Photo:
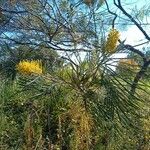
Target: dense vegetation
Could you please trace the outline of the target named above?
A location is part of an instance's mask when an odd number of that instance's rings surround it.
[[[135,4],[133,4],[133,9],[129,10],[127,3],[120,0],[110,2],[106,0],[51,0],[25,0],[9,0],[3,1],[0,1],[0,41],[1,45],[0,52],[0,123],[0,149],[5,150],[149,150],[150,146],[150,97],[150,51],[148,46],[150,39],[148,32],[149,23],[147,22],[149,15],[149,4],[143,3],[142,8],[134,8]],[[145,37],[144,41],[132,45],[128,44],[122,35],[122,31],[131,25],[136,26]],[[125,55],[123,58],[121,54]],[[119,59],[117,55],[121,56]]]

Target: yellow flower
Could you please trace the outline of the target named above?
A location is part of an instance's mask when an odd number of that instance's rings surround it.
[[[105,51],[109,53],[114,53],[116,49],[117,45],[117,41],[119,40],[119,36],[120,36],[118,31],[115,29],[111,29],[110,34],[109,32],[108,36],[105,46]]]
[[[121,59],[119,62],[119,66],[124,67],[130,69],[134,69],[135,70],[139,69],[139,67],[138,63],[137,63],[132,59]]]
[[[127,58],[119,60],[118,65],[119,72],[120,70],[121,72],[126,74],[126,73],[131,75],[132,73],[136,74],[135,73],[139,72],[140,68],[140,66],[134,59],[130,58]]]
[[[42,64],[40,60],[30,60],[32,61],[26,60],[22,60],[24,61],[20,61],[19,64],[16,65],[16,70],[22,74],[25,75],[38,74],[42,74]]]

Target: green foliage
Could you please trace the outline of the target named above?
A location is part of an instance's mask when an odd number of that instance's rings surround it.
[[[22,76],[18,74],[14,82],[4,82],[2,88],[2,107],[1,111],[3,127],[1,132],[2,138],[2,144],[9,148],[15,147],[23,149],[37,148],[42,149],[52,146],[56,148],[79,149],[127,149],[129,148],[134,150],[137,147],[147,146],[147,143],[140,145],[140,143],[143,139],[145,132],[142,133],[144,126],[139,119],[141,110],[141,103],[144,107],[144,103],[131,95],[127,89],[129,85],[122,79],[118,76],[110,76],[109,72],[104,72],[102,66],[98,65],[97,64],[98,53],[94,53],[89,60],[81,61],[79,64],[73,65],[69,63],[60,68],[57,68],[54,72],[50,72],[41,76]],[[4,136],[3,132],[7,132],[7,137]],[[13,126],[11,130],[9,126]],[[89,138],[84,139],[84,136]],[[80,137],[82,133],[82,138]]]

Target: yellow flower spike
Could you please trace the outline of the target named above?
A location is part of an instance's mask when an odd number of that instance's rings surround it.
[[[119,31],[118,31],[115,29],[111,29],[111,31],[109,32],[107,40],[105,46],[105,51],[109,53],[114,53],[116,49],[117,45],[117,43],[119,39],[120,36]]]
[[[26,60],[22,60],[24,61],[20,61],[16,66],[16,70],[20,73],[24,75],[38,74],[42,74],[42,64],[40,60],[30,60],[32,61]]]

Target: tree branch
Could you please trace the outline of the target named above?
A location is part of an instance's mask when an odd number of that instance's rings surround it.
[[[139,80],[143,77],[146,72],[148,67],[150,64],[150,60],[149,60],[145,62],[138,73],[136,75],[131,86],[131,93],[134,95],[136,89],[138,85]]]
[[[108,2],[107,4],[107,0],[104,0],[106,4],[107,9],[110,14],[114,15],[114,18],[112,24],[112,28],[114,28],[115,22],[116,19],[118,15],[110,10],[109,7]]]
[[[10,13],[17,14],[22,13],[26,13],[29,12],[25,10],[23,11],[17,11],[4,9],[1,8],[2,13],[3,12],[6,12],[12,14]]]
[[[132,46],[128,44],[127,44],[123,46],[125,47],[123,48],[125,48],[141,56],[143,60],[143,62],[146,62],[147,60],[145,54],[140,51]]]
[[[120,9],[123,13],[125,15],[133,22],[144,35],[146,38],[146,39],[150,41],[150,37],[146,32],[136,20],[128,13],[127,12],[122,6],[121,4],[121,0],[118,0],[118,5],[115,0],[114,1],[114,3],[116,7]]]
[[[134,95],[137,87],[138,85],[138,83],[142,77],[143,77],[147,70],[149,65],[150,65],[150,60],[147,60],[147,58],[144,53],[143,53],[137,49],[132,46],[127,44],[128,45],[124,45],[124,49],[125,48],[131,51],[132,52],[133,52],[141,56],[143,60],[143,64],[140,70],[136,75],[134,79],[132,84],[131,85],[131,94]]]

